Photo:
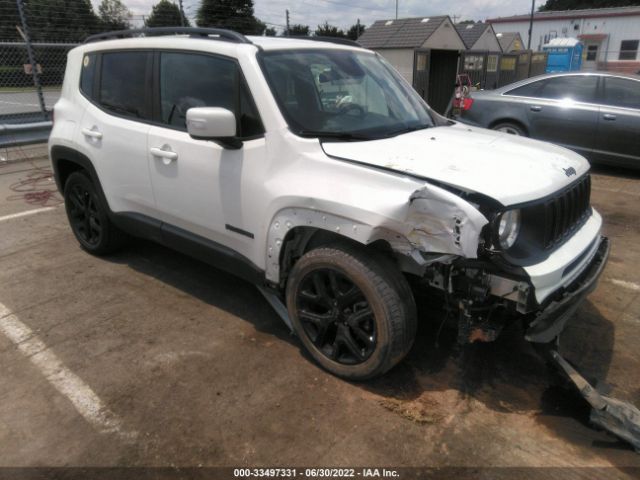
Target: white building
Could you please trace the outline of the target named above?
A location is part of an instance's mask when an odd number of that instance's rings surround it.
[[[553,38],[574,37],[580,39],[585,45],[583,56],[583,69],[591,70],[600,69],[633,72],[640,70],[640,6],[626,7],[563,11],[535,12],[531,42],[531,49],[540,50],[543,45]],[[487,20],[498,34],[502,32],[518,32],[527,46],[530,15],[518,15],[509,17],[501,17]]]

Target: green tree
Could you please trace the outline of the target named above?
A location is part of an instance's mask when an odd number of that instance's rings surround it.
[[[539,11],[553,11],[564,10],[587,9],[613,7],[635,6],[640,5],[640,0],[547,0],[547,2],[539,7]]]
[[[178,6],[174,3],[168,0],[160,0],[157,4],[152,7],[152,11],[148,18],[146,19],[145,24],[146,27],[166,27],[170,26],[173,27],[182,25],[181,13]],[[190,26],[188,19],[185,16],[184,21],[184,26]]]
[[[264,32],[264,35],[269,36],[276,36],[277,34],[277,30],[273,27],[267,27]]]
[[[308,25],[296,24],[295,24],[290,26],[289,31],[289,35],[292,36],[309,36],[310,34],[310,28]]]
[[[103,29],[108,30],[121,30],[128,29],[130,25],[129,21],[131,14],[127,7],[119,0],[102,0],[98,8],[100,24]]]
[[[93,10],[90,0],[30,0],[25,3],[25,10],[32,40],[37,41],[53,41],[76,42],[82,41],[87,36],[100,31],[99,19]]]
[[[348,38],[355,41],[356,40],[365,32],[366,28],[366,27],[360,24],[353,24],[349,29],[346,34],[347,38]]]
[[[0,5],[0,40],[5,40],[14,41],[19,39],[19,35],[16,26],[21,26],[20,20],[15,2],[2,2]]]
[[[335,26],[329,24],[328,21],[325,21],[324,24],[318,26],[314,33],[315,36],[331,37],[335,37],[344,38],[345,36],[344,31]]]
[[[196,16],[196,22],[199,27],[210,27],[227,28],[245,34],[261,35],[266,26],[254,16],[253,0],[201,0]]]

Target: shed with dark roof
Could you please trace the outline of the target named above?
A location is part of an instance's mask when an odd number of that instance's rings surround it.
[[[462,23],[456,24],[456,28],[459,34],[462,38],[468,50],[478,50],[498,52],[501,52],[501,47],[494,30],[491,24],[479,22],[473,22],[469,23]]]
[[[443,112],[446,108],[452,93],[456,75],[459,52],[465,50],[465,45],[449,16],[424,17],[382,20],[376,21],[357,40],[364,47],[376,51],[386,58],[414,87],[436,111]]]
[[[365,31],[358,41],[362,46],[372,49],[391,49],[406,48],[410,49],[425,48],[453,50],[464,50],[465,44],[457,33],[451,19],[447,16],[409,18],[390,20],[381,20],[377,21]]]
[[[524,49],[522,38],[518,32],[504,32],[498,33],[496,35],[501,47],[503,52],[507,53],[520,51]]]

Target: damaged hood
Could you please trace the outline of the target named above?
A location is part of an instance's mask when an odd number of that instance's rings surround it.
[[[430,128],[385,139],[356,142],[323,142],[322,147],[327,155],[406,173],[421,178],[434,180],[469,191],[477,192],[497,200],[506,206],[534,200],[554,193],[584,174],[589,168],[588,162],[581,156],[569,150],[547,143],[483,129],[458,124],[450,126]]]

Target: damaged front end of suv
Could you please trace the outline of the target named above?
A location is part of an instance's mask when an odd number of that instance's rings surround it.
[[[581,302],[595,287],[609,255],[609,240],[599,234],[601,222],[600,216],[590,206],[590,178],[588,174],[547,198],[506,208],[483,196],[460,193],[466,200],[453,193],[427,186],[413,193],[407,217],[409,231],[405,232],[412,245],[421,252],[438,252],[438,255],[422,253],[416,260],[421,266],[420,276],[425,284],[443,292],[449,310],[458,311],[458,338],[460,343],[487,342],[495,340],[506,323],[518,317],[527,322],[526,339],[531,342],[546,343],[553,341],[560,333]],[[579,236],[591,236],[586,247],[568,263],[561,263],[563,258],[553,253],[584,227],[586,231]],[[572,245],[571,252],[576,253]]]

